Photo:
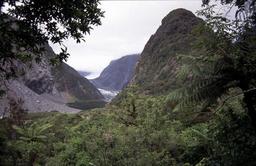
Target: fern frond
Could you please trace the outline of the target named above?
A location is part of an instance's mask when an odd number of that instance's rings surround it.
[[[25,133],[24,129],[15,125],[13,125],[12,128],[16,130],[15,131],[21,135],[24,135]]]
[[[39,127],[38,128],[38,134],[40,134],[47,130],[53,126],[52,124],[45,124]]]
[[[192,128],[191,131],[202,138],[208,141],[211,141],[213,139],[209,138],[209,137],[198,130]]]
[[[194,106],[198,104],[199,103],[207,103],[206,106],[207,104],[215,102],[218,97],[219,97],[226,91],[231,87],[232,87],[236,84],[230,84],[231,81],[230,81],[228,77],[225,77],[225,75],[217,75],[213,76],[207,76],[195,79],[192,79],[188,85],[187,86],[185,85],[181,88],[175,90],[171,92],[168,96],[168,100],[171,101],[179,103],[175,106],[175,110],[181,110],[185,108],[186,107]]]
[[[190,67],[191,66],[186,65],[182,65],[179,69],[176,75],[176,77],[178,80],[182,80],[182,81],[186,79],[191,72]]]

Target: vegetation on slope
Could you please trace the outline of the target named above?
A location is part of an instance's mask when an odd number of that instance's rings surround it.
[[[212,37],[205,43],[204,48],[209,51],[204,58],[195,56],[190,58],[199,60],[203,72],[191,73],[187,64],[181,69],[179,75],[186,80],[190,79],[192,83],[197,82],[196,86],[187,86],[185,92],[175,93],[174,98],[165,95],[153,96],[141,94],[138,90],[131,87],[124,92],[117,102],[104,108],[76,114],[61,114],[56,112],[15,116],[15,112],[8,118],[1,119],[0,135],[1,165],[57,165],[106,165],[133,165],[137,166],[152,165],[178,165],[214,166],[218,165],[233,166],[250,166],[255,165],[256,131],[252,123],[253,117],[246,112],[255,104],[248,105],[245,100],[248,92],[255,95],[255,91],[244,89],[238,86],[237,81],[233,82],[233,77],[229,76],[234,70],[246,75],[245,80],[238,79],[238,81],[246,81],[252,89],[255,85],[255,67],[251,64],[255,58],[254,49],[248,49],[235,44],[239,41],[248,42],[255,49],[255,40],[250,40],[252,36],[242,39],[249,29],[242,29],[238,36],[239,40],[231,41],[226,31],[227,24],[219,24],[223,31],[208,31],[209,35],[216,32]],[[214,17],[218,20],[225,23],[225,19],[221,17]],[[231,54],[223,56],[221,49]],[[246,28],[251,28],[250,24],[246,24]],[[205,83],[204,75],[209,81]],[[220,73],[222,77],[214,77]],[[226,60],[230,63],[220,63]],[[249,98],[254,101],[254,95]],[[230,82],[232,86],[226,86]],[[189,63],[197,66],[199,64]],[[181,103],[182,107],[177,107]]]
[[[179,54],[188,55],[195,50],[192,46],[197,36],[192,34],[193,29],[203,23],[201,19],[197,17],[191,12],[187,10],[183,9],[177,9],[170,12],[162,21],[161,25],[156,32],[149,40],[145,46],[138,64],[136,67],[135,74],[133,79],[133,83],[138,84],[140,89],[143,93],[150,94],[166,94],[177,87],[178,82],[175,78],[176,73],[179,66],[177,57]]]
[[[203,114],[208,114],[208,112],[201,112],[197,113],[195,110],[176,112],[171,111],[166,103],[166,97],[137,96],[130,93],[128,97],[118,106],[109,106],[105,108],[92,110],[91,112],[82,112],[78,114],[63,114],[55,112],[49,113],[39,113],[28,114],[24,119],[23,124],[18,126],[9,119],[1,119],[1,164],[6,165],[14,164],[21,165],[58,165],[139,165],[231,165],[254,165],[256,155],[254,150],[256,146],[255,138],[256,134],[248,120],[248,115],[244,115],[239,96],[216,113],[211,116],[203,116]]]
[[[82,110],[95,108],[102,107],[105,105],[104,98],[97,88],[88,80],[80,75],[76,70],[64,63],[61,63],[53,69],[53,76],[54,74],[57,90],[61,92],[68,102],[68,106]]]

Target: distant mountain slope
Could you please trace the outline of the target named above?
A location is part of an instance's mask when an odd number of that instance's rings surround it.
[[[140,56],[137,54],[133,54],[135,55],[128,55],[116,60],[111,61],[111,62],[103,71],[98,78],[91,80],[90,80],[96,87],[101,89],[115,91],[119,91],[123,89],[130,81],[134,73],[135,66]]]
[[[32,62],[30,64],[26,65],[21,62],[17,62],[16,71],[20,71],[24,70],[25,74],[21,75],[17,78],[8,81],[0,80],[2,86],[4,82],[7,84],[6,95],[1,98],[0,103],[0,113],[3,113],[9,106],[9,102],[11,98],[17,101],[21,98],[24,102],[24,108],[32,112],[58,111],[63,112],[77,112],[81,110],[68,107],[67,104],[80,102],[87,102],[86,108],[91,108],[90,101],[92,101],[95,107],[95,101],[102,103],[104,98],[96,87],[88,80],[82,76],[75,70],[71,67],[64,63],[57,66],[51,66],[49,63],[48,58],[55,56],[53,51],[50,46],[46,45],[46,50],[40,63]],[[30,65],[30,68],[26,67]],[[71,104],[71,106],[77,107]]]
[[[93,84],[88,80],[82,76],[74,69],[68,65],[64,63],[63,63],[58,66],[54,68],[53,69],[53,74],[57,90],[63,94],[63,96],[66,96],[67,101],[87,100],[99,100],[103,98],[101,94]]]
[[[132,82],[139,85],[141,91],[147,94],[159,94],[168,93],[169,90],[175,88],[177,81],[175,78],[176,72],[179,66],[178,66],[176,57],[180,54],[187,55],[193,51],[192,44],[194,42],[195,36],[192,36],[191,33],[195,26],[196,26],[203,22],[200,18],[196,17],[193,13],[184,9],[177,9],[170,12],[162,21],[162,23],[154,35],[152,35],[141,54],[141,57],[136,68],[134,77]]]
[[[84,77],[88,76],[88,75],[92,73],[86,71],[78,70],[78,73]]]

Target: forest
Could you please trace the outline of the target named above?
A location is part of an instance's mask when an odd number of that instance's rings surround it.
[[[22,99],[18,101],[10,99],[8,116],[0,117],[0,165],[7,166],[35,166],[39,165],[54,166],[216,166],[256,166],[256,29],[256,0],[225,0],[217,1],[203,0],[202,4],[204,8],[196,12],[197,16],[204,19],[195,18],[188,12],[181,10],[176,10],[176,14],[185,15],[193,23],[192,30],[180,27],[182,32],[171,34],[176,38],[171,50],[166,46],[170,44],[163,39],[159,47],[160,52],[150,52],[151,57],[145,53],[138,65],[144,65],[142,70],[136,68],[134,80],[109,103],[105,107],[86,110],[76,113],[63,113],[55,111],[45,112],[29,112],[22,107]],[[69,1],[57,0],[48,1],[26,0],[2,0],[0,4],[1,11],[0,28],[0,75],[1,79],[0,96],[4,96],[6,92],[5,85],[8,80],[17,77],[20,73],[14,65],[17,61],[28,63],[33,60],[41,62],[45,44],[48,40],[59,44],[63,51],[49,59],[51,65],[57,65],[69,57],[68,49],[62,42],[70,37],[79,42],[84,41],[84,36],[90,33],[93,25],[101,25],[100,19],[105,14],[98,6],[100,1],[78,0]],[[152,56],[158,54],[167,55],[171,52],[175,57],[175,66],[166,72],[157,75],[158,67],[154,64],[160,64],[161,72],[166,60]],[[220,5],[229,5],[235,9],[235,18],[231,19],[222,14],[215,12],[216,3]],[[183,25],[182,18],[173,16],[171,11],[169,18],[179,25]],[[7,12],[3,10],[4,4],[12,6],[11,10]],[[177,50],[189,42],[189,47],[181,51]],[[13,27],[13,21],[17,24],[18,28]],[[160,78],[154,81],[152,76]],[[146,74],[151,72],[152,78]],[[145,49],[152,45],[148,44]],[[60,24],[63,28],[59,29]],[[165,73],[174,73],[170,75]]]

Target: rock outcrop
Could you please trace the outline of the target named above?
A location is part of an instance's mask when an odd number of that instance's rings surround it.
[[[171,90],[176,87],[176,81],[175,76],[178,68],[177,57],[178,54],[187,55],[194,50],[192,46],[195,38],[192,34],[192,30],[197,26],[203,22],[200,18],[196,17],[193,13],[184,9],[177,9],[170,12],[162,21],[162,23],[154,35],[152,35],[141,54],[141,57],[136,68],[134,77],[132,82],[139,85],[141,91],[147,94],[163,94],[167,93]]]
[[[20,62],[16,62],[16,71],[24,71],[24,73],[15,78],[7,80],[2,80],[0,84],[5,84],[5,95],[1,97],[0,104],[0,113],[2,113],[9,108],[9,99],[16,100],[22,99],[24,108],[31,112],[59,111],[62,112],[79,112],[80,110],[72,108],[67,106],[68,103],[74,103],[78,101],[80,102],[87,101],[102,101],[104,98],[98,90],[92,83],[88,80],[82,76],[74,69],[68,65],[64,63],[55,66],[49,65],[49,58],[56,56],[50,46],[46,45],[46,51],[44,52],[40,63],[33,62],[26,64],[26,65]]]

